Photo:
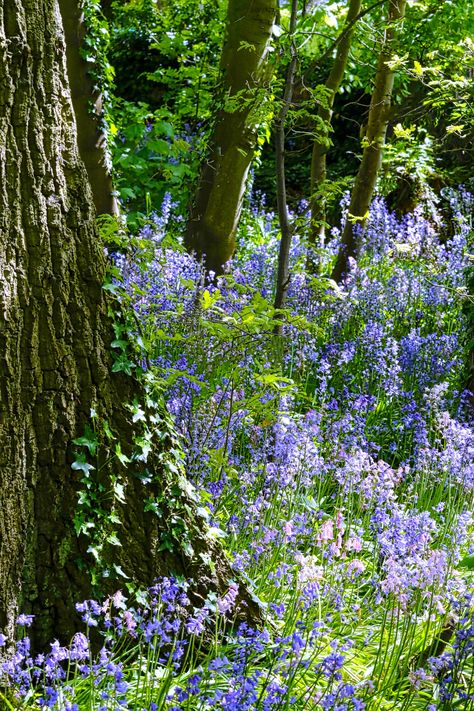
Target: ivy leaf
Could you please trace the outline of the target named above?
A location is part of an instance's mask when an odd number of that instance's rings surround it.
[[[135,368],[136,366],[133,362],[129,361],[128,357],[122,353],[114,362],[112,366],[112,372],[124,372],[128,375],[132,375],[132,368]]]
[[[71,467],[73,470],[78,471],[78,470],[83,471],[84,474],[88,475],[92,469],[94,471],[94,467],[86,461],[85,453],[81,453],[72,464]]]
[[[111,347],[125,351],[129,345],[127,341],[119,339],[116,339],[111,342]]]
[[[145,420],[146,418],[145,412],[143,411],[139,405],[138,404],[134,410],[134,411],[132,419],[132,422],[135,423],[142,420]]]
[[[113,484],[113,486],[114,498],[121,503],[125,503],[124,486],[120,482],[116,481]]]
[[[96,433],[86,424],[84,435],[79,438],[73,439],[73,443],[79,446],[87,447],[91,455],[94,456],[96,452],[98,442]]]
[[[183,544],[182,543],[182,548],[185,554],[190,558],[194,556],[194,549],[190,542],[185,540]]]
[[[158,549],[158,551],[162,551],[167,550],[171,552],[173,552],[174,549],[172,540],[167,536],[163,540]]]
[[[125,466],[130,462],[130,458],[122,452],[121,446],[118,442],[115,448],[115,453],[117,457],[121,464]]]
[[[129,579],[129,578],[123,570],[121,566],[116,564],[113,564],[112,568],[113,567],[117,575],[125,579]]]
[[[112,545],[116,546],[121,547],[122,545],[116,534],[111,534],[107,537],[107,541]]]

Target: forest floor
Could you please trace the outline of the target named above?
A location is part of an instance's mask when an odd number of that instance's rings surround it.
[[[0,709],[51,709],[77,711],[230,709],[234,710],[439,711],[474,709],[474,431],[466,388],[467,312],[473,300],[466,287],[466,272],[472,260],[471,196],[452,193],[449,231],[425,205],[399,222],[381,201],[374,201],[359,260],[341,285],[306,273],[307,250],[299,231],[305,217],[296,215],[287,309],[275,316],[272,306],[279,232],[273,215],[255,209],[244,216],[239,250],[229,276],[203,286],[202,267],[168,237],[178,224],[170,206],[147,227],[136,252],[116,259],[124,288],[141,325],[136,334],[144,367],[151,367],[161,383],[183,442],[187,475],[199,491],[213,534],[224,538],[236,576],[223,598],[210,597],[198,610],[189,606],[185,581],[162,579],[150,592],[135,596],[118,593],[103,605],[89,600],[79,607],[86,624],[67,649],[54,642],[49,655],[31,660],[27,643],[28,619],[19,620],[24,632],[14,661],[6,668],[15,694],[0,695]],[[238,585],[246,584],[264,608],[265,627],[255,631],[244,625],[231,631],[224,623],[232,613]],[[339,240],[336,229],[320,258],[323,274],[333,262]],[[88,639],[91,626],[104,632],[104,648],[92,659]],[[283,337],[274,336],[276,320],[283,324]]]

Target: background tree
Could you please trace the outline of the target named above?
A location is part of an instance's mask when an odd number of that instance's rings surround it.
[[[277,188],[277,203],[279,223],[281,236],[279,248],[276,291],[274,305],[276,309],[282,309],[284,306],[290,278],[289,269],[289,262],[291,242],[291,227],[287,203],[285,165],[285,121],[291,106],[298,58],[295,35],[297,26],[298,8],[298,0],[292,0],[290,22],[289,26],[290,58],[286,73],[282,99],[276,122],[275,151],[275,157]],[[281,333],[281,325],[275,330]]]
[[[399,30],[399,26],[405,15],[406,0],[388,0],[387,23],[379,56],[369,113],[366,134],[363,140],[364,147],[361,162],[352,191],[348,214],[341,239],[341,245],[332,276],[337,282],[347,270],[348,259],[357,255],[356,226],[362,226],[367,218],[380,167],[390,113],[395,72],[390,65],[394,52],[394,44]]]
[[[80,154],[86,168],[97,214],[105,214],[118,215],[119,209],[113,190],[110,159],[108,155],[102,92],[100,86],[101,69],[98,59],[98,53],[91,51],[90,46],[86,49],[86,29],[83,3],[72,3],[68,0],[59,0],[63,20],[69,81],[75,116],[78,128],[77,133]],[[106,30],[105,23],[100,23],[101,37]]]
[[[105,259],[97,232],[91,191],[80,155],[66,67],[66,46],[62,20],[56,0],[0,0],[0,48],[3,71],[0,118],[0,273],[0,585],[0,628],[11,635],[18,609],[37,615],[33,643],[39,648],[57,637],[68,640],[77,627],[73,603],[93,593],[91,577],[83,567],[97,568],[94,551],[100,559],[109,589],[118,587],[124,575],[142,585],[150,584],[156,575],[173,571],[195,579],[202,595],[210,588],[223,589],[232,572],[221,548],[207,536],[205,521],[194,512],[197,498],[182,471],[179,448],[160,394],[149,391],[147,397],[128,374],[139,371],[127,355],[126,325],[115,323],[115,346],[122,352],[113,360],[109,351],[114,332],[111,314],[119,312],[118,303],[108,300],[104,291]],[[60,4],[66,25],[77,14],[77,4],[73,0]],[[82,489],[82,508],[78,511],[78,492]],[[74,454],[73,438],[81,451]]]
[[[310,232],[310,242],[316,246],[324,244],[326,223],[326,200],[324,192],[324,186],[326,179],[326,156],[330,143],[329,135],[331,130],[332,111],[335,97],[342,83],[347,63],[356,21],[361,9],[362,0],[350,0],[345,25],[340,36],[331,70],[325,84],[327,92],[320,102],[317,111],[317,119],[316,134],[313,145],[311,165],[310,200],[311,217]]]
[[[240,214],[247,176],[256,146],[257,128],[262,116],[262,104],[268,72],[268,55],[273,25],[275,21],[276,7],[274,0],[229,0],[226,27],[226,33],[221,60],[221,85],[219,89],[218,110],[209,144],[208,155],[204,162],[194,203],[190,213],[185,240],[187,248],[196,252],[199,257],[205,256],[206,269],[219,273],[232,255],[235,247],[235,236]]]

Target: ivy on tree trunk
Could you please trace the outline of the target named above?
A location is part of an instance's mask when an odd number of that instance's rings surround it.
[[[0,60],[3,72],[0,87],[0,607],[0,629],[11,636],[18,611],[37,615],[32,634],[33,648],[40,649],[56,638],[68,641],[79,625],[73,605],[94,593],[88,569],[95,564],[90,555],[90,540],[81,528],[78,536],[73,524],[85,470],[98,488],[98,507],[115,516],[117,541],[112,539],[102,549],[105,566],[142,586],[151,584],[157,575],[176,573],[193,579],[195,592],[204,597],[209,590],[223,592],[233,574],[225,553],[210,535],[205,519],[196,513],[196,495],[185,477],[172,424],[159,392],[154,406],[143,404],[144,417],[134,424],[133,407],[145,399],[138,382],[121,370],[113,374],[110,347],[113,336],[111,313],[120,311],[117,303],[107,298],[103,286],[106,264],[96,227],[92,193],[80,155],[66,62],[67,46],[58,0],[0,0]],[[94,410],[99,445],[94,459],[78,460],[72,440],[82,436]],[[258,618],[258,610],[244,589],[241,596],[247,618]],[[123,585],[123,579],[108,578],[109,591]],[[77,12],[73,2],[60,5],[63,12]],[[109,496],[118,480],[120,494]],[[146,436],[150,451],[138,445]],[[135,460],[123,467],[123,453],[131,459]]]

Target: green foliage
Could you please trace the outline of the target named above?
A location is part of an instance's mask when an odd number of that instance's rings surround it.
[[[166,192],[170,192],[184,211],[190,197],[189,191],[198,174],[211,114],[223,28],[220,4],[182,1],[158,5],[150,0],[138,2],[114,3],[113,19],[110,27],[111,39],[110,59],[117,73],[116,96],[111,111],[112,156],[118,193],[127,213],[128,224],[134,231],[150,212],[159,208]]]
[[[442,269],[433,247],[418,255],[416,243],[396,243],[376,261],[370,251],[360,260],[360,295],[355,288],[350,294],[326,278],[314,278],[309,295],[317,311],[317,318],[306,318],[297,298],[291,308],[276,314],[257,279],[242,285],[238,272],[215,289],[181,276],[167,295],[167,310],[138,309],[140,325],[130,320],[128,334],[151,362],[147,377],[160,389],[192,398],[185,467],[206,487],[199,502],[204,519],[211,518],[210,537],[222,535],[218,526],[227,527],[225,542],[237,561],[248,559],[243,577],[270,611],[276,607],[283,611],[267,625],[268,647],[246,658],[246,672],[259,674],[262,695],[279,655],[277,640],[301,634],[304,642],[292,662],[287,687],[297,709],[307,709],[308,688],[323,695],[329,684],[317,675],[321,660],[340,645],[348,644],[343,681],[356,685],[370,711],[419,709],[425,711],[439,693],[439,680],[430,674],[413,684],[418,663],[441,635],[451,612],[443,606],[449,598],[441,583],[430,583],[406,603],[396,589],[382,595],[377,587],[387,560],[378,550],[375,533],[380,512],[387,515],[396,500],[396,512],[415,518],[423,513],[434,529],[421,531],[421,538],[432,535],[429,552],[446,554],[446,575],[463,589],[472,587],[472,520],[459,547],[452,543],[457,524],[472,505],[472,491],[451,482],[448,475],[435,480],[431,471],[417,472],[409,466],[416,444],[408,431],[401,434],[408,392],[427,421],[423,446],[444,451],[443,415],[438,409],[447,401],[456,409],[462,374],[459,362],[443,376],[443,400],[426,405],[432,393],[421,388],[415,370],[406,369],[399,390],[390,393],[386,382],[397,357],[383,371],[368,362],[371,355],[410,336],[449,336],[459,328],[463,304],[456,289],[451,295],[451,275]],[[162,701],[170,689],[169,680],[184,687],[193,673],[203,676],[207,695],[229,682],[211,670],[215,657],[232,656],[237,637],[221,637],[218,617],[210,649],[194,648],[179,670],[168,671],[148,650],[147,661],[127,663],[125,674],[137,699],[144,702],[151,688]],[[160,542],[161,550],[175,549],[176,542],[186,537],[186,516],[180,509],[180,458],[167,469],[166,494],[145,500],[145,508],[167,522]],[[366,491],[341,485],[345,447],[353,455],[362,436],[377,454],[370,458]],[[245,262],[273,241],[277,227],[252,214],[245,215]],[[351,434],[344,430],[350,423],[337,403],[348,389],[372,402],[366,417]],[[92,427],[77,441],[86,455],[77,461],[78,472],[98,448]],[[146,462],[152,440],[146,425],[135,441],[136,460]],[[291,442],[301,436],[295,461],[285,454],[272,456],[278,436]],[[149,247],[148,258],[163,268],[176,256],[157,244]],[[385,329],[370,346],[366,336],[375,304],[384,313],[376,315]],[[129,403],[130,416],[138,426],[149,422],[147,401]],[[390,501],[379,499],[379,487],[370,478],[377,471],[388,474],[379,481],[380,488],[396,476]],[[137,271],[136,293],[130,284],[132,302],[137,304],[143,294],[143,272]],[[424,287],[432,283],[445,297],[442,310]],[[289,337],[274,339],[274,325],[283,320]],[[288,471],[289,483],[268,476],[271,468]],[[404,292],[405,305],[401,309],[396,287],[407,282],[413,285]],[[201,709],[201,696],[189,695],[188,709]],[[418,569],[414,564],[406,571],[409,584],[416,584]],[[319,368],[336,345],[332,368]],[[313,649],[308,631],[321,630],[318,644]],[[116,329],[118,351],[123,347],[124,329]],[[306,585],[313,598],[302,603],[301,594]],[[318,422],[316,435],[311,435],[311,418]],[[213,434],[218,430],[225,437],[217,444]],[[346,345],[355,344],[348,357],[343,356]],[[397,534],[407,536],[408,521]],[[168,515],[169,501],[177,504]],[[451,637],[445,647],[452,654]],[[472,665],[466,661],[466,679]],[[347,444],[349,433],[357,442]]]
[[[115,438],[107,421],[100,423],[97,413],[93,410],[91,414],[91,425],[86,425],[84,435],[72,440],[77,448],[76,456],[71,466],[73,472],[80,472],[78,501],[73,523],[77,536],[85,536],[89,541],[87,552],[93,561],[87,567],[94,589],[100,590],[101,579],[105,577],[127,577],[118,564],[110,562],[109,547],[121,547],[121,542],[118,533],[121,523],[117,508],[125,503],[123,474],[117,466],[117,462],[123,464],[120,455],[120,444],[113,445]],[[80,567],[85,567],[85,561],[76,561]],[[93,459],[95,466],[87,460]],[[109,453],[104,457],[104,450]]]
[[[381,175],[379,181],[379,191],[384,195],[395,189],[399,178],[407,177],[417,185],[426,185],[429,178],[436,173],[435,148],[433,138],[427,134],[426,129],[417,128],[414,124],[405,128],[400,124],[393,126],[393,134],[384,151]]]
[[[187,185],[198,168],[196,156],[193,152],[189,137],[179,136],[175,131],[176,117],[164,110],[151,111],[146,103],[136,104],[122,100],[117,100],[114,109],[114,122],[109,129],[114,137],[112,147],[112,157],[116,175],[115,184],[122,203],[127,209],[127,221],[130,228],[135,229],[161,205],[165,193],[170,192],[177,197],[183,210],[188,196]]]

